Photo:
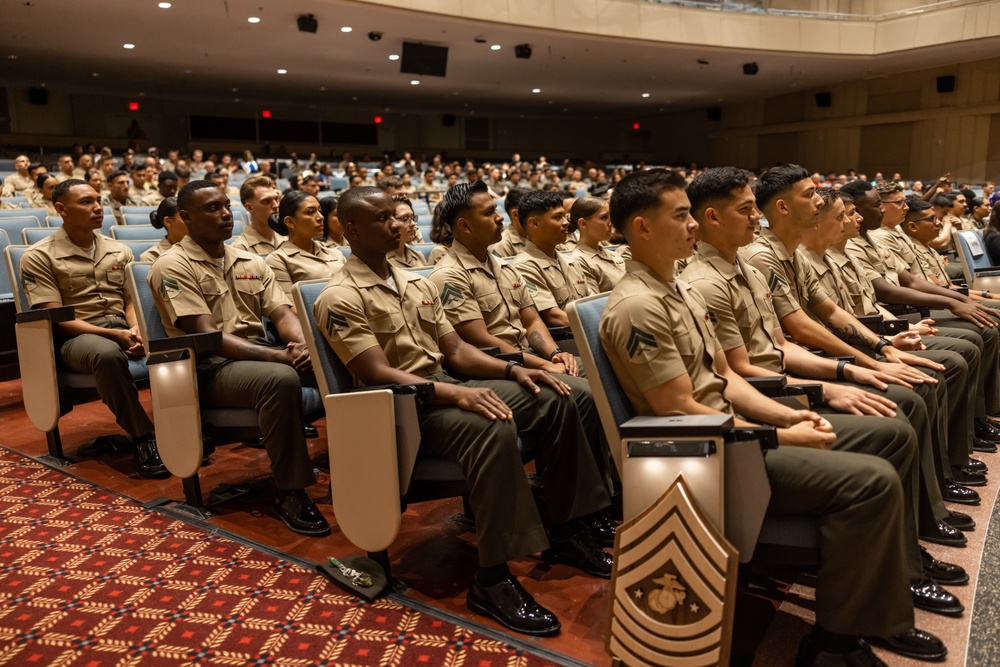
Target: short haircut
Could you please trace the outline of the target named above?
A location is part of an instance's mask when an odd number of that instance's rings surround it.
[[[775,167],[764,172],[758,179],[754,189],[758,207],[762,210],[771,205],[778,196],[791,188],[796,183],[802,180],[810,178],[810,173],[802,166],[794,163]]]
[[[845,184],[842,186],[841,190],[851,196],[853,201],[856,203],[863,199],[867,196],[866,193],[873,190],[874,188],[869,182],[861,180],[856,180]]]
[[[393,202],[397,204],[401,203],[407,205],[410,209],[412,213],[414,211],[412,202],[406,194],[402,193],[398,193],[390,196]]]
[[[839,200],[844,201],[849,201],[853,204],[853,200],[849,199],[842,190],[837,190],[827,187],[817,189],[817,193],[824,202],[824,209],[828,206]]]
[[[227,175],[223,169],[217,169],[206,176],[206,180],[217,181],[225,181]]]
[[[151,225],[155,228],[160,229],[164,228],[164,218],[173,216],[177,214],[178,207],[177,202],[177,197],[171,196],[162,200],[156,210],[151,212],[149,216]]]
[[[705,211],[712,204],[727,202],[733,198],[733,191],[747,186],[750,182],[751,174],[746,170],[730,166],[707,169],[689,183],[686,190],[691,206],[691,212],[693,217],[700,222]]]
[[[187,168],[182,165],[175,168],[175,172],[178,179],[188,179],[191,175],[191,171]]]
[[[881,197],[903,191],[903,188],[897,183],[893,181],[880,180],[876,182],[875,187]]]
[[[908,222],[912,218],[916,217],[918,213],[922,213],[927,210],[932,208],[931,203],[923,200],[917,200],[915,201],[907,201],[908,207],[905,218]]]
[[[531,215],[544,214],[553,209],[563,207],[563,196],[556,192],[534,191],[529,191],[521,198],[517,208],[519,219],[523,226]]]
[[[102,165],[108,162],[113,162],[115,158],[108,156],[106,157],[102,157],[98,162],[98,166]]]
[[[376,187],[383,190],[387,190],[390,188],[398,188],[402,186],[402,179],[396,176],[390,176],[379,179],[376,183]]]
[[[472,208],[472,200],[475,195],[482,193],[488,193],[488,187],[485,182],[476,180],[470,183],[463,183],[454,185],[446,191],[441,202],[436,206],[436,211],[440,211],[440,222],[453,229],[455,222],[462,213]]]
[[[506,195],[504,202],[504,208],[509,213],[516,212],[519,203],[523,196],[528,190],[520,188],[511,188]]]
[[[255,189],[259,187],[270,188],[274,188],[275,184],[269,177],[262,175],[255,175],[246,179],[241,186],[239,192],[241,203],[245,205],[254,195]]]
[[[218,184],[212,181],[203,179],[190,182],[182,187],[177,195],[177,202],[178,210],[186,210],[191,203],[191,201],[197,191],[210,188],[219,189]]]
[[[132,173],[139,171],[145,171],[147,168],[145,164],[134,163],[129,171]]]
[[[685,178],[677,172],[661,168],[646,170],[629,172],[614,188],[609,203],[611,221],[616,230],[623,233],[636,215],[654,208],[660,204],[660,197],[663,192],[679,189],[683,190],[685,186]]]
[[[37,190],[41,191],[44,184],[49,178],[56,178],[53,174],[48,172],[44,172],[37,175],[35,181],[35,186]]]
[[[295,217],[299,207],[305,199],[313,195],[301,190],[294,190],[281,198],[278,215],[269,216],[268,220],[268,224],[270,228],[282,235],[287,236],[289,233],[288,227],[284,221],[286,217]]]
[[[158,182],[169,181],[177,181],[178,179],[177,174],[172,171],[165,170],[160,172],[158,178]]]
[[[950,208],[953,206],[953,202],[950,198],[943,194],[935,194],[930,200],[930,204],[935,207],[946,208]]]
[[[362,206],[364,201],[370,197],[381,195],[385,196],[384,192],[373,186],[360,186],[347,189],[340,197],[338,205],[338,217],[346,220],[350,220]]]
[[[83,185],[90,187],[85,181],[78,179],[68,179],[59,183],[53,190],[51,201],[55,204],[65,198],[71,188],[76,186]]]
[[[129,173],[123,170],[119,170],[114,172],[110,175],[108,179],[109,183],[121,177],[130,178]]]

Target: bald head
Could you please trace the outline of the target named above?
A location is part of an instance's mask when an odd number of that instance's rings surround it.
[[[365,212],[369,211],[371,202],[384,200],[391,201],[389,195],[379,188],[371,186],[351,187],[343,193],[338,202],[338,217],[342,222],[361,221],[360,217]]]

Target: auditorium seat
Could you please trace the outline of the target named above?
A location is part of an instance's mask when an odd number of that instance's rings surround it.
[[[957,230],[952,233],[958,257],[962,267],[965,280],[969,288],[973,290],[983,290],[1000,291],[1000,267],[993,266],[984,242],[982,232],[978,230]]]
[[[16,243],[20,242],[22,238],[22,230],[29,228],[35,228],[41,226],[37,218],[33,216],[27,216],[25,217],[20,217],[0,218],[0,229],[5,231],[9,239]]]
[[[411,248],[421,253],[426,261],[429,261],[430,254],[434,249],[438,245],[434,243],[421,243],[419,244],[414,244],[410,245]],[[427,236],[425,233],[425,239]]]
[[[165,235],[165,230],[156,228],[149,224],[145,225],[114,225],[109,229],[111,238],[121,241],[126,240],[157,241]]]
[[[135,226],[150,226],[150,214],[123,213],[123,219],[124,225]]]
[[[33,217],[37,219],[37,224],[33,226],[46,226],[46,213],[43,209],[27,208],[22,209],[0,209],[0,220],[7,218],[14,218]]]
[[[58,228],[46,227],[30,227],[21,230],[21,237],[23,242],[28,245],[32,245],[56,232]]]

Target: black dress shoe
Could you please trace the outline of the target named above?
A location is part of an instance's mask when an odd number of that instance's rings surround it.
[[[949,515],[944,519],[944,523],[946,523],[954,528],[967,532],[973,531],[976,526],[976,522],[968,515],[961,512],[953,511],[949,511]]]
[[[600,548],[588,531],[582,530],[568,539],[556,540],[550,536],[550,548],[542,553],[542,558],[544,562],[552,564],[566,564],[577,568],[593,576],[606,579],[610,578],[612,570],[613,558]]]
[[[998,451],[997,444],[974,436],[972,446],[973,451],[988,453],[995,453]]]
[[[985,463],[979,460],[969,457],[968,461],[964,467],[965,469],[983,474],[987,474],[989,470]]]
[[[874,645],[894,653],[922,661],[939,662],[944,660],[947,654],[947,649],[942,641],[932,634],[916,629],[912,629],[904,633],[888,638],[873,637],[868,640]]]
[[[614,547],[616,533],[618,527],[616,523],[601,512],[598,512],[582,518],[581,517],[580,522],[586,529],[600,547]]]
[[[242,442],[242,444],[248,447],[256,449],[265,449],[264,439],[261,435],[260,437],[245,441]]]
[[[321,536],[328,535],[331,531],[330,525],[322,515],[309,495],[303,488],[289,491],[278,490],[273,501],[275,513],[293,532],[309,536]]]
[[[978,438],[995,443],[1000,442],[1000,429],[986,418],[982,419],[976,418],[974,421],[974,435]]]
[[[926,575],[920,582],[910,586],[913,603],[916,608],[946,616],[960,616],[964,611],[964,607],[957,597],[942,588]]]
[[[986,486],[987,482],[985,475],[969,471],[964,468],[953,466],[952,470],[954,482],[966,486]]]
[[[924,548],[920,547],[921,558],[924,574],[937,583],[943,585],[966,585],[969,581],[969,577],[963,567],[937,560]]]
[[[154,433],[144,437],[136,438],[134,442],[135,447],[134,450],[139,474],[144,477],[149,478],[162,478],[169,477],[170,473],[160,458],[156,446],[156,442]]]
[[[502,625],[516,632],[537,636],[550,636],[558,633],[562,626],[554,614],[537,603],[529,593],[524,589],[516,578],[512,576],[490,587],[481,586],[475,577],[467,595],[467,607],[475,613],[492,618]]]
[[[943,499],[948,502],[970,505],[979,505],[981,501],[979,494],[973,490],[953,482],[947,482],[945,487],[942,491]]]
[[[936,544],[957,547],[965,547],[968,540],[961,531],[946,523],[938,523],[936,531],[926,531],[917,537],[922,540]]]
[[[303,429],[304,435],[306,439],[313,439],[318,437],[318,431],[313,425],[309,424],[308,425],[304,425]]]
[[[869,644],[859,637],[857,647],[848,653],[833,653],[822,650],[815,642],[811,633],[805,636],[801,641],[795,663],[795,667],[888,667],[885,663],[874,654]]]

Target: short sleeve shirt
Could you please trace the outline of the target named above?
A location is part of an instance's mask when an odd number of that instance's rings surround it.
[[[753,266],[764,275],[771,293],[775,311],[781,319],[800,309],[814,306],[830,297],[809,265],[796,259],[794,254],[790,254],[781,240],[769,228],[761,228],[760,233],[752,243],[741,250],[740,254],[747,263]]]
[[[404,253],[399,253],[398,248],[387,255],[387,259],[389,263],[398,268],[405,269],[424,267],[427,263],[423,254],[409,246],[404,246]]]
[[[266,256],[273,252],[287,240],[288,238],[273,231],[273,240],[265,239],[261,234],[251,227],[247,227],[241,235],[232,243],[232,247],[239,249],[261,256]]]
[[[588,284],[589,290],[593,293],[600,293],[612,290],[614,286],[625,274],[625,262],[616,251],[605,248],[596,249],[583,244],[577,244],[571,257],[571,262],[578,266]]]
[[[847,255],[856,261],[863,271],[868,280],[873,283],[876,278],[883,278],[895,286],[900,286],[899,270],[907,268],[888,248],[881,246],[876,247],[870,240],[862,235],[848,241],[845,250]]]
[[[324,336],[342,363],[346,365],[359,355],[375,346],[381,348],[394,368],[423,377],[440,372],[444,358],[438,340],[454,330],[444,313],[438,291],[432,282],[416,274],[389,266],[397,291],[355,256],[351,256],[342,271],[338,272],[319,296],[314,306],[314,316]]]
[[[504,232],[499,242],[490,247],[490,251],[498,257],[513,257],[523,250],[526,240],[517,231],[513,226],[509,226]]]
[[[916,254],[912,244],[899,227],[889,228],[884,226],[867,233],[871,242],[878,250],[887,250],[893,254],[893,263],[897,273],[904,271],[910,271],[916,260]]]
[[[534,302],[522,277],[514,267],[487,253],[486,262],[480,262],[464,245],[456,241],[429,277],[439,291],[444,312],[452,326],[478,318],[483,320],[489,334],[518,349],[525,350],[530,348],[527,338],[527,331],[519,315],[522,309],[534,306]]]
[[[173,246],[153,263],[147,279],[168,335],[175,336],[185,334],[176,324],[177,319],[184,316],[211,315],[217,328],[226,333],[248,340],[266,340],[266,334],[263,319],[279,307],[292,304],[279,286],[272,271],[260,256],[226,245],[222,267],[219,259],[209,256],[189,235]]]
[[[545,311],[555,307],[563,309],[570,301],[590,295],[590,291],[580,270],[568,261],[558,251],[553,259],[549,257],[531,241],[526,241],[524,249],[510,261],[525,279],[528,289],[539,311]]]
[[[711,244],[701,241],[681,277],[696,289],[705,302],[718,339],[724,352],[742,346],[746,348],[751,364],[778,373],[784,372],[783,351],[773,332],[780,324],[773,307],[770,290],[761,273],[738,256],[735,264],[728,262]]]
[[[844,301],[838,304],[847,311],[857,315],[870,315],[879,314],[879,310],[874,300],[874,288],[865,271],[858,261],[842,252],[838,249],[831,246],[827,250],[824,256],[824,262],[836,272],[847,292],[839,297]]]
[[[681,278],[669,284],[640,262],[628,261],[626,274],[611,293],[599,326],[600,337],[614,371],[637,415],[646,416],[655,414],[643,393],[687,374],[691,379],[694,399],[705,406],[724,412],[731,412],[731,405],[724,395],[726,380],[713,371],[714,356],[721,348],[710,321],[707,307],[698,292]]]
[[[95,245],[94,258],[72,241],[64,228],[60,227],[55,233],[33,245],[23,254],[20,267],[21,285],[32,308],[48,303],[57,303],[75,308],[75,318],[89,322],[110,315],[124,318],[125,284],[125,271],[127,264],[133,260],[132,250],[121,243],[95,232],[93,236]]]
[[[914,239],[912,241],[916,256],[916,261],[911,272],[928,280],[942,286],[948,286],[952,283],[939,253]]]
[[[169,249],[172,245],[166,237],[164,237],[156,245],[142,253],[140,257],[140,262],[152,262]]]
[[[312,251],[303,250],[292,242],[286,240],[277,250],[266,257],[265,261],[272,271],[279,285],[286,295],[291,298],[293,284],[307,280],[329,278],[342,269],[347,260],[338,248],[330,248],[315,240],[312,243]]]

